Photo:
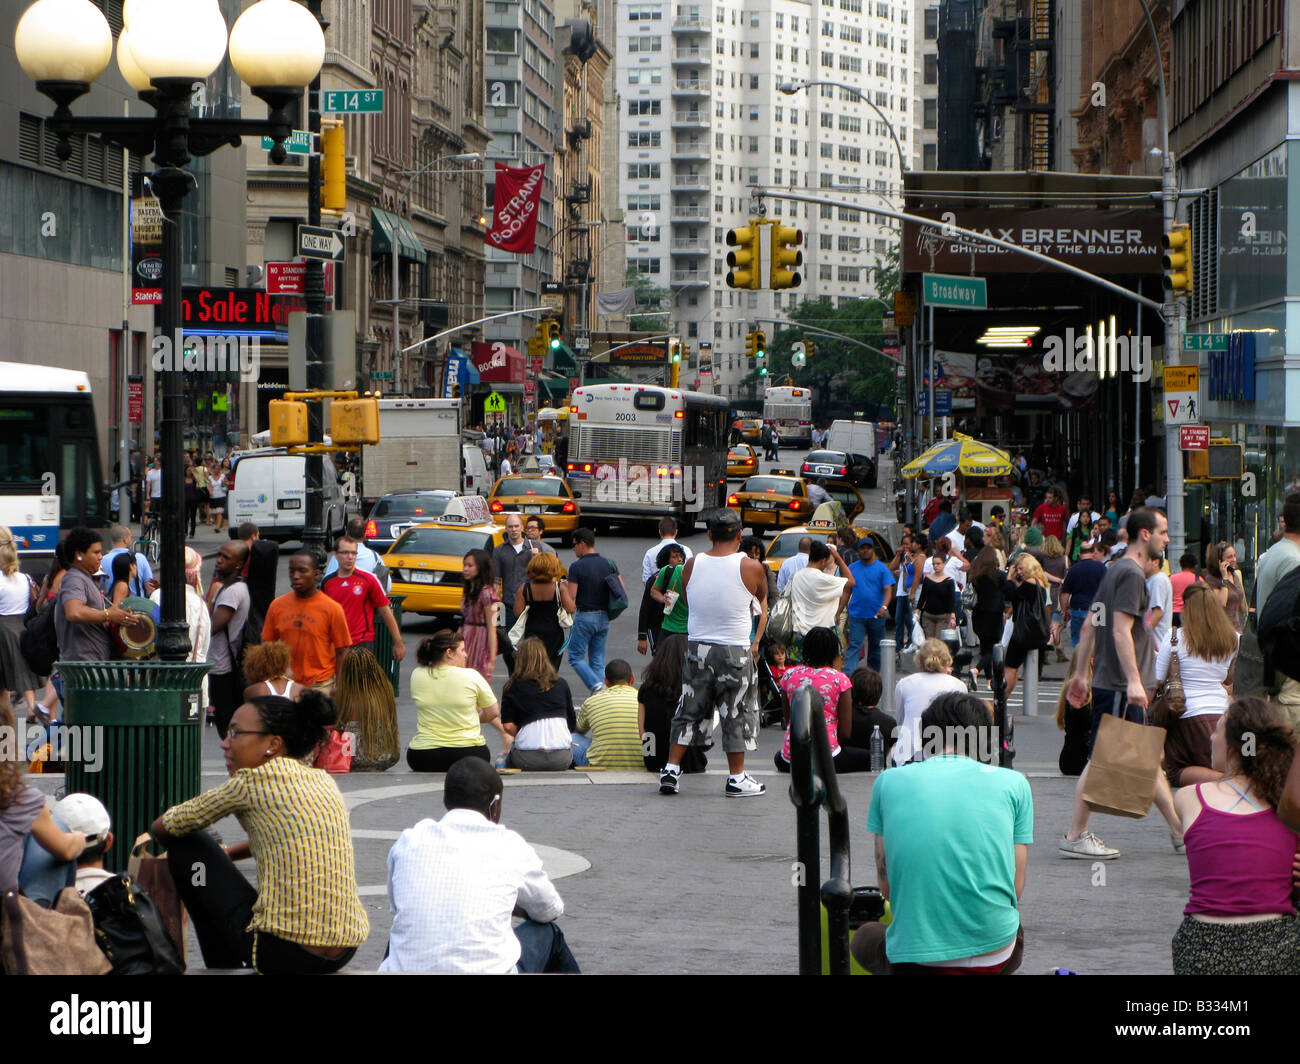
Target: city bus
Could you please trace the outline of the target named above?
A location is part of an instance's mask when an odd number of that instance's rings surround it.
[[[12,530],[22,562],[51,558],[63,531],[76,527],[104,528],[108,525],[107,498],[104,487],[95,414],[89,376],[84,372],[23,363],[0,362],[0,523]]]
[[[763,423],[773,425],[779,434],[781,446],[807,447],[811,445],[813,391],[808,387],[785,386],[769,386],[764,393]]]
[[[677,516],[684,531],[691,528],[701,512],[726,505],[726,465],[729,429],[729,401],[723,396],[653,385],[603,383],[575,388],[571,399],[566,473],[583,517],[654,519],[670,512]]]

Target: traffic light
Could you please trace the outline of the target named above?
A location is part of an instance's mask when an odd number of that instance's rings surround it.
[[[805,340],[804,343],[806,359],[811,360],[815,354],[815,343],[810,340]]]
[[[750,358],[756,358],[759,348],[756,332],[752,331],[746,334],[746,355]]]
[[[308,410],[306,402],[285,400],[270,400],[268,406],[268,418],[271,441],[274,446],[298,446],[305,445],[309,442]]]
[[[768,369],[766,363],[766,336],[764,331],[760,329],[755,331],[754,335],[756,343],[756,352],[755,356],[758,363],[758,372],[761,378],[768,376]]]
[[[676,341],[670,341],[670,361],[675,364],[681,363],[682,355],[680,342]]]
[[[322,159],[322,211],[341,212],[346,209],[346,145],[345,128],[340,120],[329,125],[323,119],[320,140]]]
[[[561,337],[561,327],[558,321],[551,320],[546,323],[546,334],[549,348],[552,352],[557,351],[561,348],[562,344]]]
[[[1162,244],[1165,250],[1162,261],[1164,271],[1163,286],[1165,290],[1175,296],[1190,293],[1193,284],[1192,267],[1192,247],[1189,227],[1185,224],[1175,226],[1162,236]]]
[[[726,244],[736,249],[728,253],[726,261],[730,268],[725,281],[729,287],[737,288],[760,289],[762,280],[759,275],[760,255],[760,227],[757,221],[751,219],[748,225],[727,231]]]
[[[329,433],[334,445],[373,445],[380,441],[378,400],[374,398],[335,399],[329,408]]]
[[[771,264],[769,276],[770,289],[775,290],[799,287],[801,283],[801,274],[787,267],[797,267],[803,264],[802,252],[797,247],[803,243],[803,231],[777,223],[772,226]]]

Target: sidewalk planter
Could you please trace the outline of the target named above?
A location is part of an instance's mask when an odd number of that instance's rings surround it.
[[[400,696],[400,682],[401,664],[394,660],[392,637],[386,626],[376,613],[374,621],[375,627],[374,652],[376,659],[392,684],[394,699]],[[403,595],[390,595],[388,599],[400,632],[401,627]]]
[[[201,744],[205,717],[200,694],[201,681],[210,667],[207,663],[119,662],[60,662],[56,665],[64,685],[67,726],[71,729],[95,729],[80,732],[83,756],[68,759],[67,793],[86,792],[102,800],[111,818],[115,841],[104,862],[114,872],[125,871],[131,841],[148,830],[153,820],[167,808],[197,795],[201,789]],[[95,761],[86,758],[87,741],[94,741]]]

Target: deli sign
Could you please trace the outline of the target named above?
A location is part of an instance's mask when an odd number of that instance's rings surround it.
[[[187,287],[182,289],[181,320],[185,333],[190,335],[235,334],[287,341],[289,315],[294,311],[306,311],[306,305],[299,297],[271,295],[261,289],[235,288]]]

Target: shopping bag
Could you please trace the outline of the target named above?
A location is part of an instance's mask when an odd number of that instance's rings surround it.
[[[910,635],[912,648],[919,648],[926,638],[923,627],[919,618],[916,614],[913,614]]]
[[[328,737],[318,748],[313,764],[314,768],[322,769],[332,774],[346,774],[350,772],[354,753],[352,740],[349,734],[342,729],[332,728],[328,730]]]
[[[794,633],[793,627],[792,603],[788,594],[779,597],[769,612],[765,635],[768,640],[788,646]]]
[[[93,919],[89,908],[72,886],[60,891],[52,908],[47,909],[15,891],[7,891],[0,906],[0,967],[8,975],[104,975],[113,967],[96,943]]]
[[[165,852],[155,855],[148,851],[153,841],[149,833],[145,832],[138,836],[132,847],[127,869],[128,876],[150,896],[158,910],[168,937],[178,948],[182,961],[186,960],[188,916],[184,908],[172,877]]]
[[[1092,812],[1135,818],[1145,817],[1154,799],[1166,734],[1163,729],[1135,723],[1110,714],[1102,715],[1089,763],[1082,798]]]

